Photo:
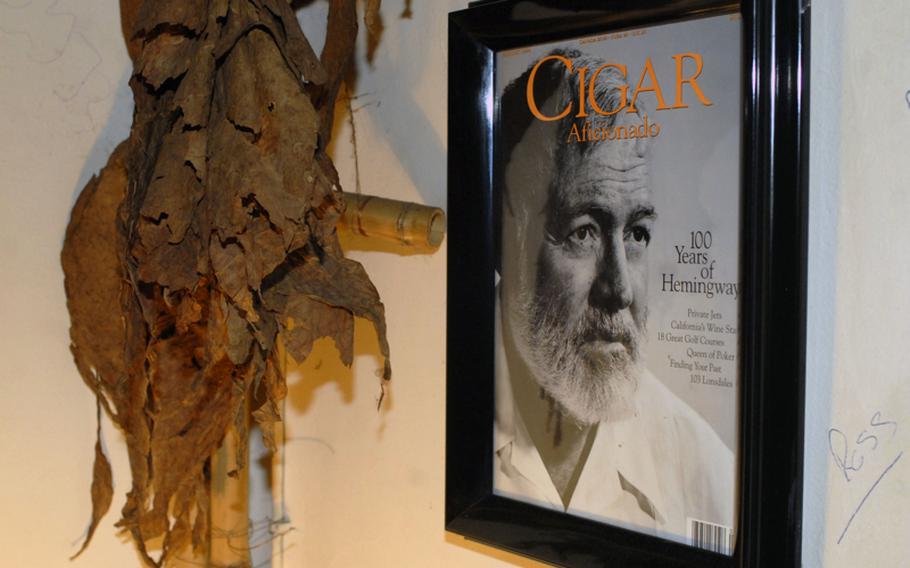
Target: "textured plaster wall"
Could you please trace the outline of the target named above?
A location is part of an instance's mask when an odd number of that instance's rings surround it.
[[[910,111],[903,97],[910,84],[907,53],[910,8],[894,2],[846,2],[827,0],[813,3],[812,218],[805,528],[805,566],[901,566],[908,555],[908,459],[896,463],[859,510],[841,545],[836,542],[851,514],[883,469],[909,444],[907,351],[909,270],[904,242],[908,241],[907,144]],[[114,465],[116,499],[92,546],[76,563],[68,563],[87,525],[95,408],[70,359],[59,252],[68,216],[76,194],[128,131],[132,102],[126,83],[129,71],[115,1],[3,0],[0,4],[0,306],[5,325],[0,330],[0,457],[0,540],[4,565],[20,567],[116,567],[137,565],[136,555],[113,526],[129,483],[123,437],[105,423],[105,443]],[[282,556],[272,567],[447,566],[460,568],[539,565],[444,533],[445,245],[433,255],[405,255],[364,249],[364,243],[347,241],[352,256],[365,263],[386,304],[395,377],[378,412],[377,341],[368,325],[357,325],[357,356],[353,370],[342,368],[328,343],[290,377],[283,494],[287,517]],[[406,0],[384,0],[385,32],[371,67],[361,44],[353,104],[362,192],[442,206],[446,205],[446,12],[466,5],[462,0],[413,2],[411,19],[402,19]],[[832,463],[827,440],[829,428],[840,428],[855,439],[875,412],[900,423],[898,435],[880,434],[881,451],[864,455],[866,467],[846,483]],[[346,190],[357,187],[350,127],[347,118],[336,133],[335,156]],[[259,530],[271,509],[259,472],[252,515]],[[319,44],[318,18],[325,15],[325,0],[313,0],[303,13],[317,19],[306,30]]]

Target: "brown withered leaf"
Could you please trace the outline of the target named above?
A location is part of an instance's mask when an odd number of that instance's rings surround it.
[[[153,91],[158,91],[167,81],[175,79],[184,75],[190,66],[191,58],[197,49],[196,43],[193,39],[182,35],[161,34],[145,42],[136,65],[136,76],[140,78],[143,84]]]
[[[285,22],[296,21],[296,17],[288,2],[267,3],[264,7],[272,13],[275,21],[274,32],[282,33],[286,48],[285,50],[289,65],[305,82],[321,85],[327,80],[326,72],[319,59],[308,40],[298,25],[285,25]]]
[[[298,298],[304,296],[333,307],[342,309],[356,316],[366,318],[374,324],[379,337],[380,349],[388,364],[389,350],[385,332],[384,308],[374,287],[360,264],[345,258],[325,256],[320,263],[314,259],[302,262],[288,271],[281,280],[265,289],[263,299],[266,306],[276,311],[294,314],[301,304]],[[383,373],[385,379],[390,378],[390,368],[387,363]],[[336,342],[340,351],[346,344],[342,339],[342,343]],[[343,358],[349,354],[342,352]],[[312,310],[308,308],[304,314]]]
[[[165,540],[163,546],[165,550],[178,551],[188,548],[192,543],[193,522],[191,513],[191,509],[195,503],[196,486],[200,481],[201,475],[190,479],[183,483],[174,497],[174,507],[172,512],[175,519],[174,523]]]
[[[304,358],[318,337],[332,336],[346,365],[353,361],[353,316],[365,317],[375,324],[385,362],[384,378],[390,377],[383,307],[362,266],[343,257],[334,226],[345,204],[334,166],[325,151],[332,129],[332,108],[352,55],[357,31],[356,0],[331,0],[326,46],[317,58],[286,0],[121,0],[123,25],[135,71],[130,81],[136,108],[130,139],[115,151],[105,169],[85,187],[74,208],[62,255],[71,320],[72,351],[81,375],[127,438],[132,484],[118,525],[130,531],[146,564],[161,567],[183,547],[205,548],[209,536],[208,461],[231,423],[245,428],[247,407],[266,433],[266,443],[273,448],[272,427],[278,422],[287,384],[279,369],[276,339],[281,328],[291,354]],[[91,535],[110,501],[110,467],[97,445]],[[370,29],[378,20],[378,0],[367,1],[365,19]],[[161,555],[154,559],[145,542],[163,536]]]
[[[348,310],[332,306],[306,296],[302,296],[291,301],[286,311],[293,320],[294,324],[283,331],[284,342],[291,356],[299,362],[304,361],[309,355],[316,340],[323,337],[331,337],[334,341],[343,363],[349,367],[353,361],[353,338],[354,326],[353,315]]]
[[[364,18],[367,30],[367,60],[372,64],[384,27],[380,11],[380,0],[366,0]]]
[[[271,400],[267,400],[257,409],[252,412],[252,416],[261,430],[264,444],[269,451],[276,452],[277,448],[274,431],[275,425],[281,421],[281,409],[279,405]]]
[[[123,142],[113,153],[101,174],[92,178],[79,196],[72,213],[61,256],[64,273],[68,308],[71,315],[71,350],[80,373],[86,383],[99,397],[110,413],[120,410],[126,394],[122,389],[122,383],[128,374],[123,355],[125,345],[124,326],[120,312],[114,308],[120,305],[124,275],[121,255],[126,241],[117,228],[118,207],[125,197],[127,182],[125,159],[127,147]],[[110,408],[102,392],[110,397],[115,407]]]
[[[319,140],[323,148],[328,147],[331,137],[335,104],[341,84],[351,62],[355,47],[358,27],[356,8],[356,0],[330,0],[327,24],[327,42],[319,59],[326,70],[327,78],[323,89],[317,91],[315,98],[317,107],[320,108],[320,119]]]
[[[111,467],[102,447],[101,438],[101,404],[99,399],[97,405],[97,427],[95,449],[95,456],[93,468],[93,480],[91,488],[92,505],[93,509],[91,522],[85,539],[79,551],[71,557],[71,561],[79,556],[89,545],[100,521],[109,509],[113,496],[113,483]]]
[[[281,410],[280,403],[285,397],[287,393],[287,386],[283,376],[278,371],[271,361],[266,361],[264,370],[258,382],[254,384],[254,391],[255,395],[252,416],[260,427],[266,447],[273,452],[277,450],[274,435],[274,428],[281,420]]]
[[[132,37],[139,14],[139,11],[143,4],[144,0],[119,0],[120,9],[122,33],[125,39],[130,58],[135,61],[138,56],[141,49],[141,39]]]
[[[145,38],[152,36],[156,33],[175,33],[180,32],[190,35],[198,35],[205,29],[207,21],[206,15],[206,8],[207,0],[156,0],[152,2],[140,0],[140,5],[130,35]]]
[[[381,32],[381,25],[382,27],[380,12],[381,0],[366,0],[366,5],[364,19],[369,34],[375,35]]]
[[[209,537],[209,520],[210,510],[209,489],[206,476],[200,473],[196,483],[196,492],[194,497],[195,509],[195,517],[193,522],[192,537],[192,546],[193,550],[204,550]]]

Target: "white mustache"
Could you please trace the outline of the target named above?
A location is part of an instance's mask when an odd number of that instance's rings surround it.
[[[591,341],[600,340],[623,343],[632,356],[637,359],[640,347],[642,332],[627,311],[608,313],[589,307],[571,333],[575,340],[576,347]]]
[[[570,348],[574,350],[589,342],[599,340],[622,343],[634,360],[638,359],[645,326],[637,324],[627,309],[617,312],[608,312],[589,306],[575,324],[571,326],[566,325],[565,316],[559,309],[559,302],[541,302],[536,299],[530,303],[530,328],[538,340],[546,338],[545,342],[554,347],[559,344],[565,346],[560,351]]]

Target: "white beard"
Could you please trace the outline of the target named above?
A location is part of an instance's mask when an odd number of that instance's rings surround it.
[[[569,322],[562,297],[543,302],[529,294],[523,294],[511,314],[519,350],[539,386],[575,420],[582,424],[593,424],[627,414],[631,408],[642,371],[640,361],[640,345],[645,332],[634,321],[628,309],[610,314],[588,307],[583,315],[575,322]],[[590,348],[590,341],[605,340],[622,343],[625,349],[614,349],[607,353]]]

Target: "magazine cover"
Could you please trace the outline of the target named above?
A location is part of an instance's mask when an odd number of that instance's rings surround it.
[[[501,52],[496,55],[494,126],[494,205],[498,230],[496,408],[494,435],[494,492],[507,497],[725,554],[732,554],[737,500],[741,183],[741,20],[732,14],[619,31]]]

